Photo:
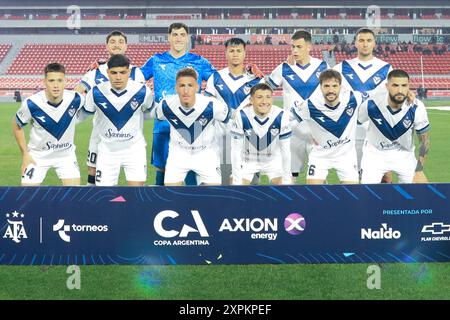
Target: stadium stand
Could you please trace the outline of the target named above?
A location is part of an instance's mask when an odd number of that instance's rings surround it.
[[[25,44],[8,69],[5,77],[0,78],[0,89],[34,89],[41,85],[41,80],[38,76],[42,75],[42,71],[47,63],[57,61],[64,64],[67,69],[67,74],[73,76],[68,84],[75,84],[96,58],[101,59],[108,58],[103,44]],[[440,54],[422,55],[425,78],[425,87],[432,89],[450,89],[450,78],[444,76],[450,74],[450,51]],[[290,46],[268,45],[248,45],[247,50],[247,61],[257,64],[264,73],[269,73],[290,54]],[[378,57],[389,62],[396,67],[406,69],[412,76],[412,87],[417,88],[421,83],[421,53],[416,53],[412,52],[402,52]],[[129,44],[127,53],[132,63],[139,66],[144,64],[147,58],[156,53],[168,50],[168,44]],[[224,52],[218,50],[217,46],[205,45],[196,45],[193,51],[205,57],[218,69],[225,67],[226,63]],[[322,58],[322,50],[327,49],[328,45],[314,46],[311,56]],[[342,52],[335,52],[336,63],[355,57]],[[1,45],[0,50],[0,61],[6,54],[12,45]]]

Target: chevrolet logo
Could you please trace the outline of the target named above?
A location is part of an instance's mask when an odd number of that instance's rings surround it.
[[[441,222],[439,223],[432,223],[431,225],[427,225],[423,226],[422,231],[422,233],[426,233],[424,232],[430,233],[434,235],[441,235],[447,232],[450,232],[450,225],[445,225],[445,224]]]

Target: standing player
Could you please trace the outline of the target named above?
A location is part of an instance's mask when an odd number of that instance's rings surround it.
[[[241,38],[232,38],[225,41],[226,55],[228,66],[222,70],[214,72],[208,80],[206,85],[205,94],[210,96],[214,96],[229,107],[233,114],[237,109],[241,108],[249,103],[251,87],[263,81],[263,75],[258,69],[255,64],[247,69],[244,64],[246,43]],[[219,149],[221,153],[221,162],[222,184],[228,185],[231,172],[230,145],[230,130],[229,126],[221,126],[218,121],[218,135]]]
[[[106,63],[104,63],[85,74],[80,83],[76,86],[75,90],[83,94],[87,93],[96,85],[109,81],[107,70],[108,68]],[[95,185],[95,179],[96,163],[98,148],[98,144],[100,140],[96,123],[97,115],[94,115],[93,122],[93,127],[90,139],[87,159],[88,173],[88,185]],[[123,32],[115,30],[108,34],[106,38],[106,48],[110,56],[117,54],[125,54],[127,47],[127,37]],[[144,83],[145,81],[143,74],[137,66],[131,66],[130,78],[135,81]]]
[[[200,184],[211,185],[220,185],[221,181],[219,152],[216,139],[217,135],[215,121],[228,122],[230,115],[230,109],[224,104],[212,97],[207,97],[197,93],[199,89],[198,76],[195,70],[191,68],[186,68],[179,71],[176,76],[176,89],[177,95],[165,98],[152,110],[152,116],[162,120],[168,120],[171,126],[169,148],[164,184],[168,186],[181,185],[189,171],[194,171]]]
[[[355,39],[355,44],[358,54],[356,58],[349,60],[344,60],[333,68],[343,75],[342,85],[344,90],[348,90],[366,92],[370,95],[379,90],[384,92],[388,74],[392,69],[392,65],[373,56],[373,52],[376,45],[375,33],[371,30],[366,28],[361,28],[356,32]],[[362,148],[366,133],[366,127],[362,125],[357,125],[356,134],[356,146],[358,161],[358,170],[360,170],[360,166],[362,155]]]
[[[198,79],[199,91],[203,80],[207,81],[208,79],[215,70],[209,62],[204,58],[196,54],[188,52],[189,32],[187,25],[180,23],[174,23],[169,26],[168,35],[168,39],[170,46],[169,51],[152,56],[141,68],[146,80],[153,78],[155,97],[155,101],[159,102],[164,98],[171,95],[175,95],[176,74],[180,70],[189,66],[195,69],[199,75]],[[153,133],[152,156],[151,162],[156,168],[156,185],[164,185],[164,174],[168,153],[168,149],[170,134],[170,127],[168,122],[155,119]],[[195,178],[192,176],[187,179],[187,184],[195,184]]]
[[[232,136],[231,152],[232,158],[233,184],[240,184],[249,185],[255,173],[266,174],[272,184],[292,184],[291,171],[290,139],[291,131],[289,115],[281,109],[273,105],[273,91],[271,87],[263,82],[252,87],[250,92],[251,107],[242,109],[237,111],[233,119],[231,132]]]
[[[92,88],[86,96],[85,110],[90,113],[97,113],[98,134],[100,138],[96,170],[96,185],[103,186],[110,186],[117,185],[121,167],[124,169],[128,185],[135,186],[143,186],[147,176],[146,143],[143,133],[144,112],[151,108],[153,101],[150,89],[143,84],[129,79],[131,70],[128,58],[123,55],[112,55],[107,64],[108,82],[104,82]]]
[[[294,33],[291,38],[291,46],[292,54],[295,64],[291,65],[285,62],[276,67],[268,78],[267,82],[271,85],[273,89],[282,86],[283,90],[283,100],[284,110],[290,112],[291,107],[296,103],[299,105],[312,96],[314,92],[319,92],[319,76],[321,72],[329,68],[328,64],[324,61],[310,56],[310,52],[312,47],[312,42],[311,34],[304,30],[299,30]],[[302,169],[308,153],[311,148],[311,137],[308,126],[304,124],[297,124],[292,127],[293,134],[291,140],[291,173],[296,178]]]
[[[389,73],[386,86],[389,92],[379,94],[368,100],[360,107],[359,122],[368,122],[368,129],[363,149],[361,183],[379,183],[383,175],[387,172],[393,171],[397,173],[400,183],[427,182],[423,169],[429,147],[429,122],[424,104],[416,99],[411,105],[406,99],[409,89],[409,76],[404,70],[396,69]],[[414,151],[415,148],[413,134],[415,130],[420,141],[419,152],[419,160],[416,159]]]
[[[323,184],[327,177],[329,170],[335,168],[341,183],[347,184],[355,184],[359,182],[355,144],[355,132],[359,106],[368,97],[357,91],[340,91],[342,77],[340,73],[331,69],[322,72],[319,78],[320,82],[321,95],[315,95],[304,102],[301,106],[297,105],[292,109],[294,115],[300,122],[307,121],[309,125],[314,143],[313,147],[309,155],[307,178],[307,184]]]
[[[21,168],[22,176],[21,182],[23,186],[40,185],[45,178],[48,169],[55,168],[58,176],[64,186],[80,185],[80,174],[75,151],[74,138],[76,113],[84,103],[84,98],[77,92],[64,89],[66,83],[64,66],[58,63],[51,63],[46,66],[44,84],[45,90],[39,92],[26,99],[21,106],[12,122],[13,132],[22,155],[22,164]],[[29,143],[27,147],[23,127],[30,122],[31,126]]]

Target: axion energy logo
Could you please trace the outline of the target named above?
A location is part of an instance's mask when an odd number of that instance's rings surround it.
[[[302,233],[305,229],[306,227],[306,223],[305,219],[301,214],[297,213],[291,213],[285,218],[284,223],[284,227],[286,231],[287,232],[292,235],[298,235]]]

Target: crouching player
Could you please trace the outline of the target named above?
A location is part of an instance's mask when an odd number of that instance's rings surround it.
[[[39,92],[26,99],[22,104],[12,122],[13,132],[22,155],[22,162],[21,171],[22,175],[21,184],[25,186],[31,186],[40,185],[46,176],[48,169],[55,168],[57,174],[64,186],[80,185],[80,172],[75,153],[74,137],[76,116],[77,112],[84,103],[84,98],[77,92],[64,89],[66,83],[64,66],[58,63],[50,63],[45,68],[45,77],[44,82],[45,90]],[[23,128],[27,123],[31,123],[29,142],[27,147]]]
[[[189,170],[195,172],[199,184],[208,185],[221,185],[220,160],[215,121],[228,122],[230,115],[230,108],[213,97],[207,97],[197,93],[199,89],[198,76],[195,70],[188,67],[177,72],[176,79],[176,95],[165,98],[152,109],[151,116],[161,120],[167,120],[170,125],[170,141],[164,181],[164,185],[169,186],[182,185]]]
[[[251,106],[242,108],[236,112],[233,118],[231,133],[232,137],[231,146],[232,174],[233,184],[241,185],[239,184],[249,185],[255,173],[266,174],[272,184],[292,184],[291,171],[291,162],[290,143],[291,129],[289,121],[289,116],[280,108],[273,105],[273,90],[268,84],[260,83],[252,87],[250,93],[250,98]]]
[[[422,102],[416,99],[410,103],[406,100],[409,89],[409,75],[403,70],[397,69],[389,72],[386,86],[389,92],[376,95],[363,104],[360,110],[359,119],[361,123],[368,121],[369,125],[363,148],[363,155],[361,164],[362,170],[362,176],[361,183],[379,183],[384,173],[392,171],[398,174],[399,183],[428,182],[423,172],[423,168],[429,148],[429,123],[425,106]],[[418,161],[415,157],[414,131],[418,134],[420,144]]]
[[[96,122],[100,138],[96,168],[96,186],[112,186],[117,185],[121,167],[124,168],[127,184],[131,186],[142,186],[146,180],[147,174],[146,143],[143,132],[144,112],[149,111],[153,104],[153,100],[151,90],[143,84],[130,79],[130,62],[126,56],[119,54],[111,56],[107,64],[109,82],[103,82],[92,88],[86,96],[86,103],[83,110],[91,114],[97,111],[97,118]]]

